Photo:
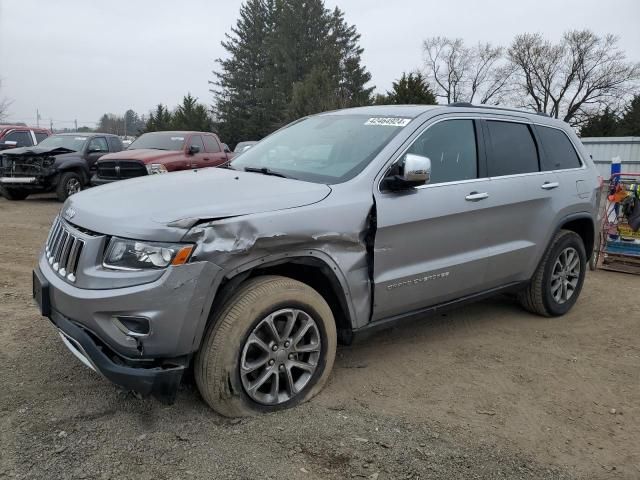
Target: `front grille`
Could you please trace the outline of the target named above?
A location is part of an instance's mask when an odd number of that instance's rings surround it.
[[[70,282],[75,282],[76,278],[76,272],[81,254],[85,244],[84,240],[77,237],[67,228],[63,220],[58,217],[54,222],[46,243],[45,250],[45,254],[49,263],[58,274]]]
[[[97,163],[97,176],[102,179],[109,180],[116,180],[132,178],[147,175],[147,171],[145,165],[141,162],[133,160],[104,160]]]
[[[53,158],[38,156],[18,156],[8,155],[4,154],[0,159],[0,174],[4,177],[32,177],[42,175],[44,170],[55,162]]]

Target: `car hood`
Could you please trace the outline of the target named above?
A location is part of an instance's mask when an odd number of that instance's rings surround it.
[[[62,210],[62,217],[79,226],[95,232],[139,239],[167,241],[179,241],[190,227],[201,221],[294,208],[318,202],[325,198],[332,190],[326,185],[311,183],[254,173],[218,168],[210,168],[141,177],[113,183],[90,189],[69,197]]]
[[[0,151],[0,155],[34,156],[42,155],[53,156],[68,154],[73,154],[80,155],[79,152],[69,149],[63,147],[49,148],[44,148],[36,146],[31,147],[22,147],[4,150]]]
[[[103,156],[99,161],[110,160],[139,160],[146,163],[152,161],[156,161],[168,158],[185,155],[183,151],[170,151],[154,149],[136,149],[132,150],[123,150],[119,152],[111,153]]]

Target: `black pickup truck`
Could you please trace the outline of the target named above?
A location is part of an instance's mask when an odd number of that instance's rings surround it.
[[[59,200],[63,201],[71,195],[78,192],[88,185],[96,162],[100,157],[108,153],[121,151],[123,147],[121,140],[115,135],[96,133],[73,133],[51,135],[36,146],[10,149],[0,152],[0,194],[10,200],[22,200],[33,193],[55,192]]]

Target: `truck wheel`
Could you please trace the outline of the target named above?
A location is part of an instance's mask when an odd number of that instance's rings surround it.
[[[61,176],[58,184],[56,188],[56,194],[59,201],[64,201],[70,196],[81,191],[82,189],[82,178],[77,173],[73,172],[64,172]]]
[[[0,189],[0,194],[8,200],[15,201],[24,200],[29,196],[30,192],[27,190],[16,188],[9,188],[5,187]]]
[[[582,288],[586,271],[586,254],[582,238],[574,232],[562,229],[555,237],[546,252],[527,288],[519,293],[518,298],[523,307],[530,312],[549,317],[562,315],[569,311],[577,300]]]
[[[277,276],[262,276],[251,279],[241,286],[212,320],[195,360],[195,378],[200,392],[210,408],[227,417],[248,416],[288,408],[308,400],[321,390],[328,378],[334,362],[337,342],[335,322],[330,307],[321,295],[306,284],[289,278]]]

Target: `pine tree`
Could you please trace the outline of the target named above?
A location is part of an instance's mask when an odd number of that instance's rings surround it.
[[[277,125],[279,119],[271,105],[275,90],[271,73],[272,67],[268,52],[273,24],[274,7],[273,0],[249,0],[240,8],[240,17],[232,31],[232,35],[226,34],[226,40],[222,42],[222,46],[229,54],[229,58],[217,60],[221,67],[219,71],[214,71],[215,80],[208,82],[214,87],[210,90],[215,96],[214,112],[221,137],[232,144],[240,140],[259,139],[267,134]]]
[[[617,136],[619,129],[619,119],[618,115],[607,107],[602,113],[590,116],[580,129],[580,137],[598,137]]]
[[[172,129],[172,115],[168,108],[162,104],[158,104],[155,111],[149,113],[149,117],[145,125],[144,132],[148,132],[168,130]]]
[[[637,94],[632,100],[626,108],[619,123],[618,135],[625,136],[640,136],[640,94]]]
[[[183,99],[182,104],[176,108],[173,114],[171,122],[175,130],[211,131],[211,120],[206,106],[198,103],[197,99],[189,93]]]
[[[387,104],[436,104],[436,97],[429,87],[425,77],[420,72],[415,73],[402,74],[401,78],[392,84],[392,90],[388,92],[385,99]]]
[[[362,49],[359,45],[359,36],[354,26],[348,26],[340,9],[331,11],[325,8],[323,0],[248,0],[241,8],[238,22],[222,45],[230,55],[228,59],[219,61],[221,71],[215,72],[216,80],[211,83],[219,88],[212,90],[215,96],[214,110],[221,134],[230,143],[250,139],[258,139],[299,116],[331,109],[370,104],[372,88],[365,88],[371,76],[361,64]]]

